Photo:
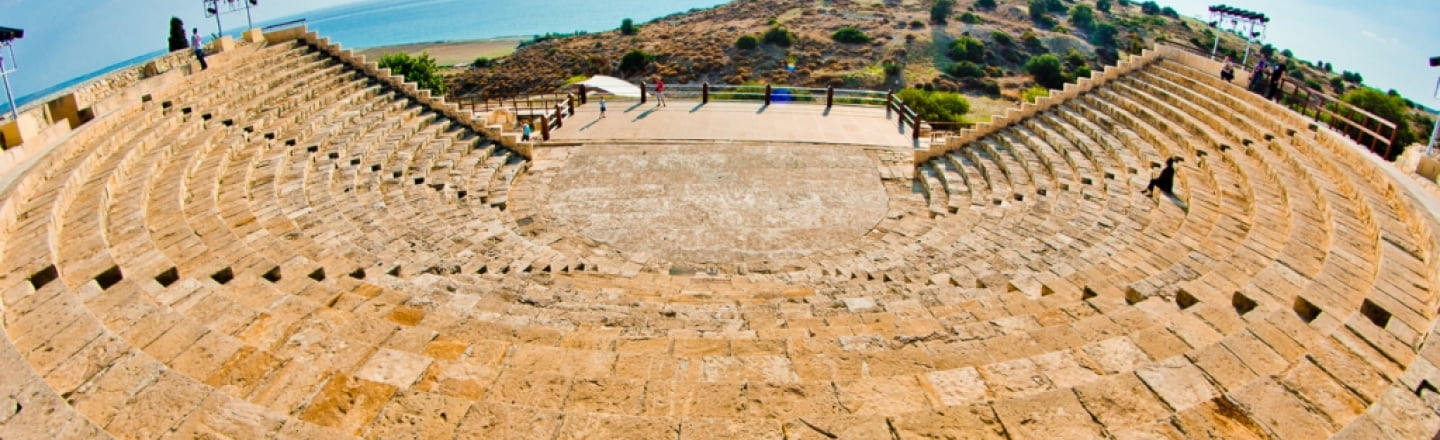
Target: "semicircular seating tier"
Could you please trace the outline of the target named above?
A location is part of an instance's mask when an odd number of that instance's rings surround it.
[[[214,67],[78,130],[35,161],[4,191],[0,279],[5,335],[0,341],[0,437],[235,438],[1124,438],[1427,438],[1440,427],[1436,332],[1436,239],[1433,218],[1394,177],[1351,142],[1212,75],[1205,60],[1174,50],[1151,50],[1008,117],[926,150],[889,149],[876,165],[914,167],[914,176],[885,180],[886,214],[863,237],[793,258],[687,272],[671,262],[610,248],[555,220],[546,203],[562,165],[533,168],[528,151],[423,96],[370,73],[311,34],[297,40],[249,45],[214,58]],[[1173,198],[1140,195],[1152,173],[1170,156],[1183,156]]]

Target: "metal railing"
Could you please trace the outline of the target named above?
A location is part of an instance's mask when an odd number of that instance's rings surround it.
[[[1395,160],[1394,144],[1398,135],[1398,128],[1395,124],[1381,117],[1320,91],[1308,87],[1301,83],[1290,78],[1284,78],[1280,85],[1278,100],[1280,104],[1319,122],[1335,128],[1359,144],[1364,146],[1387,160]]]

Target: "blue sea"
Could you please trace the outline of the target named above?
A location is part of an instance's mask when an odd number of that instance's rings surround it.
[[[348,49],[355,49],[413,43],[472,40],[503,37],[529,37],[548,33],[595,32],[617,29],[624,18],[632,18],[637,25],[660,17],[725,4],[726,0],[416,0],[409,1],[372,0],[256,23],[260,27],[304,18],[310,29]],[[20,106],[119,69],[138,64],[165,53],[157,50],[19,98],[17,102]],[[9,107],[0,96],[0,112]],[[229,33],[238,36],[244,29],[233,29]]]

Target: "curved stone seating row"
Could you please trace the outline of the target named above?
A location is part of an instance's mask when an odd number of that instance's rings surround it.
[[[1268,119],[1275,108],[1175,61],[1164,60],[921,165],[919,195],[903,182],[886,181],[891,211],[874,231],[854,243],[743,273],[670,275],[668,263],[591,249],[576,232],[544,229],[548,173],[405,98],[299,43],[262,48],[232,69],[212,69],[191,79],[211,88],[191,87],[123,114],[132,128],[102,142],[66,145],[11,192],[15,214],[4,220],[6,342],[0,359],[26,365],[12,373],[60,416],[13,423],[127,437],[191,436],[206,432],[242,437],[451,436],[684,438],[827,437],[1311,437],[1328,434],[1405,436],[1436,424],[1423,414],[1421,343],[1434,326],[1431,232],[1393,186],[1372,171],[1328,162],[1345,150]],[[1173,155],[1185,157],[1174,201],[1137,195],[1158,163]]]

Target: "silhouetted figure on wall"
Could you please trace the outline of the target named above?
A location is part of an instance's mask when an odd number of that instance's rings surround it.
[[[1157,177],[1151,179],[1148,186],[1142,192],[1142,194],[1151,195],[1151,191],[1157,188],[1168,194],[1173,194],[1173,188],[1175,173],[1175,163],[1180,162],[1181,158],[1172,156],[1166,160],[1166,164]]]

